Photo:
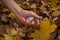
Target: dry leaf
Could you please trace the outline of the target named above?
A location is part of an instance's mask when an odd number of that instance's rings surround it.
[[[31,34],[31,35],[34,39],[32,40],[49,40],[50,38],[50,33],[54,32],[57,26],[56,24],[52,24],[51,26],[50,21],[51,20],[45,20],[44,23],[40,24],[40,30],[35,30],[35,33]]]

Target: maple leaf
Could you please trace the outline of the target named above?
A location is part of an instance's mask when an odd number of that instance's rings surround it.
[[[55,30],[57,27],[57,25],[55,23],[51,24],[50,25],[50,20],[45,20],[43,24],[42,22],[40,25],[40,30],[35,30],[35,33],[33,33],[32,32],[31,37],[35,38],[32,40],[49,40],[51,35],[50,34],[55,31]]]

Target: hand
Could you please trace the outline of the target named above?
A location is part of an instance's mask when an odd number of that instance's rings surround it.
[[[39,25],[39,18],[42,18],[38,16],[38,15],[31,11],[28,11],[24,10],[19,6],[18,5],[14,0],[2,0],[3,3],[9,8],[11,12],[13,12],[17,20],[22,23],[28,25],[36,25],[34,24]],[[35,19],[31,22],[26,19],[29,17],[30,17],[31,16]]]
[[[18,20],[24,24],[29,25],[34,25],[38,26],[40,24],[39,19],[43,17],[39,16],[33,12],[32,11],[28,11],[24,10],[18,14],[15,15],[17,20]],[[33,17],[35,19],[31,22],[28,20],[26,19],[29,17]]]

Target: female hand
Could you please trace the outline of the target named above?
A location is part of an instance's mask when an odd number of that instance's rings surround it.
[[[15,15],[17,20],[18,20],[24,24],[29,25],[34,25],[38,26],[40,24],[39,19],[43,17],[39,16],[33,12],[32,11],[22,10],[22,12],[20,12],[20,13]],[[33,17],[33,19],[34,20],[30,21],[26,18],[30,18],[28,17]]]

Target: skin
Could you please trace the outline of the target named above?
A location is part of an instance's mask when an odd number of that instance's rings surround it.
[[[14,0],[2,0],[3,3],[9,8],[11,12],[13,12],[17,20],[22,23],[28,25],[34,25],[38,26],[40,22],[39,21],[40,17],[41,18],[43,17],[39,16],[33,12],[31,11],[24,10],[19,6],[18,5]],[[31,22],[26,19],[29,17],[30,17],[31,16],[35,19]]]

